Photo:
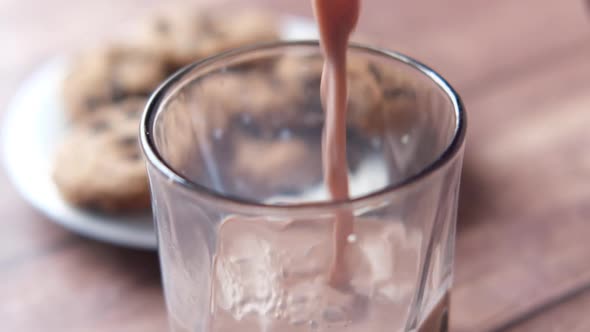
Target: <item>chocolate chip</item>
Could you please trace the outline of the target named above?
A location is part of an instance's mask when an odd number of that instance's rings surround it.
[[[137,138],[132,136],[125,136],[127,137],[122,137],[122,138],[118,140],[118,144],[119,144],[125,147],[133,147],[137,146]]]
[[[124,89],[122,88],[118,82],[114,81],[112,82],[111,83],[111,97],[113,102],[119,102],[124,100],[126,96]]]
[[[134,119],[138,117],[141,113],[141,108],[136,107],[138,106],[131,105],[133,106],[128,106],[123,109],[124,114],[125,112],[126,117],[130,119]]]
[[[137,161],[141,160],[141,155],[138,150],[133,152],[126,155],[126,158],[132,161]]]
[[[87,110],[92,111],[98,107],[100,103],[100,99],[96,97],[92,96],[91,97],[87,97],[84,101]]]
[[[400,87],[397,88],[385,89],[383,93],[385,98],[389,99],[396,98],[404,97],[411,98],[416,98],[416,96],[415,91],[404,88],[398,88]]]
[[[93,133],[99,133],[109,129],[110,128],[110,124],[107,122],[103,120],[104,121],[97,121],[93,123],[91,127],[93,131]]]
[[[370,72],[373,76],[377,83],[382,83],[382,80],[383,78],[376,64],[375,64],[371,62],[368,66]]]

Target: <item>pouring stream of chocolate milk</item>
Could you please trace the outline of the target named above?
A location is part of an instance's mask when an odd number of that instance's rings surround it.
[[[333,200],[341,201],[349,198],[348,181],[348,171],[346,153],[347,84],[346,68],[347,64],[347,51],[350,35],[356,26],[358,20],[360,8],[360,0],[312,0],[315,15],[319,26],[320,40],[325,59],[322,76],[321,90],[322,102],[326,115],[322,152],[323,170],[326,186]],[[353,216],[351,211],[341,210],[336,212],[334,224],[333,239],[333,259],[329,277],[330,285],[337,288],[346,288],[349,279],[344,258],[348,236],[353,233]]]

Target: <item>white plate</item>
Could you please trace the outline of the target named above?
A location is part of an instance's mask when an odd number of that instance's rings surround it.
[[[53,153],[66,128],[66,122],[60,101],[59,92],[62,80],[67,70],[68,63],[66,58],[57,58],[46,63],[36,70],[23,82],[6,111],[0,138],[3,148],[3,157],[7,173],[22,196],[35,207],[44,213],[53,221],[77,233],[94,239],[128,247],[153,250],[157,248],[155,230],[149,213],[133,216],[105,215],[75,208],[67,204],[59,194],[51,178]],[[316,38],[317,34],[314,24],[309,19],[291,17],[283,19],[281,28],[283,39],[301,39]]]

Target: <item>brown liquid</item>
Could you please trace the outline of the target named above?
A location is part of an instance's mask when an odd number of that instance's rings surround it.
[[[360,10],[360,0],[313,0],[314,10],[320,30],[320,39],[325,58],[325,63],[323,69],[321,89],[322,100],[326,114],[322,152],[324,179],[332,200],[345,200],[349,198],[348,181],[348,171],[346,155],[347,80],[346,71],[348,42],[349,38],[357,23]],[[353,216],[350,211],[336,211],[333,234],[334,253],[329,274],[329,284],[337,288],[346,288],[349,277],[344,262],[344,256],[348,236],[353,233],[354,227]]]
[[[220,227],[212,274],[211,312],[209,332],[301,332],[305,331],[374,332],[444,332],[446,327],[446,315],[448,304],[448,296],[430,305],[435,307],[419,327],[406,330],[409,311],[412,305],[420,270],[417,263],[423,243],[422,232],[408,230],[402,222],[363,218],[356,220],[355,239],[347,245],[347,255],[342,259],[349,272],[349,288],[342,290],[331,286],[325,281],[333,255],[330,240],[333,235],[329,218],[286,221],[241,217],[236,216],[226,219]]]
[[[332,200],[344,200],[349,198],[346,151],[347,83],[346,69],[347,65],[347,50],[350,36],[357,23],[360,10],[360,0],[313,0],[314,12],[319,26],[321,43],[325,58],[322,76],[321,91],[322,101],[326,114],[322,152],[324,179]],[[348,243],[347,239],[354,231],[354,217],[351,211],[336,211],[333,234],[333,256],[328,281],[331,286],[338,288],[347,288],[351,274],[347,267],[345,255]],[[416,332],[448,332],[448,317],[449,295],[445,294],[442,299],[418,328]]]

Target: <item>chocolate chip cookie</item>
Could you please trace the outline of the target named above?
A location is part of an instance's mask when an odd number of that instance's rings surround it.
[[[147,174],[138,141],[138,126],[140,114],[147,100],[140,98],[132,98],[110,105],[97,107],[96,112],[75,125],[60,146],[56,155],[53,177],[58,189],[65,200],[78,207],[95,209],[106,212],[121,212],[149,208],[150,201]]]
[[[371,64],[368,60],[351,57],[349,60],[347,73],[349,84],[349,94],[348,98],[349,112],[349,122],[357,126],[362,127],[366,119],[379,112],[383,105],[384,98],[381,85],[371,71]]]
[[[276,141],[267,141],[248,137],[244,137],[238,140],[232,167],[232,177],[236,194],[250,198],[265,199],[270,195],[287,194],[304,190],[321,181],[321,154],[319,145],[307,145],[303,139],[293,138]]]
[[[304,112],[300,115],[317,122],[320,126],[323,122],[323,114],[321,113],[320,88],[323,60],[318,54],[308,56],[288,56],[279,61],[275,68],[275,74],[278,80],[289,87],[297,96],[293,103],[304,105],[300,107]],[[369,61],[351,57],[348,62],[347,74],[349,95],[348,106],[348,118],[351,125],[361,124],[368,115],[379,111],[383,100],[382,90],[376,78],[372,75]]]
[[[201,122],[206,124],[210,130],[226,130],[231,129],[261,138],[272,138],[279,134],[282,129],[294,129],[293,125],[302,121],[300,114],[295,111],[298,106],[293,101],[296,96],[292,95],[293,90],[286,87],[276,81],[272,75],[258,72],[240,71],[236,72],[232,71],[210,74],[206,80],[196,83],[193,88],[192,99],[194,100],[195,108],[201,110]]]
[[[279,39],[279,25],[276,17],[269,13],[260,10],[250,9],[244,9],[231,12],[218,11],[213,14],[213,21],[214,33],[218,41],[216,47],[215,52],[251,44],[272,41]]]
[[[147,48],[161,55],[172,69],[178,68],[225,50],[253,43],[274,40],[278,39],[278,25],[273,17],[260,11],[230,11],[226,12],[211,10],[188,10],[180,8],[168,8],[155,14],[145,22],[141,35],[141,44]]]
[[[118,102],[129,96],[147,96],[164,80],[167,74],[164,62],[155,54],[138,47],[128,46],[118,46],[114,45],[94,50],[81,55],[74,61],[70,72],[63,83],[64,106],[67,114],[71,120],[78,120],[98,111],[102,106]]]
[[[369,132],[378,133],[388,129],[392,129],[401,130],[410,126],[420,115],[417,94],[423,90],[419,85],[408,77],[408,74],[401,71],[374,64],[369,64],[372,74],[381,90],[382,99],[378,108],[374,111],[366,114],[362,117],[359,117],[359,123],[362,128]]]

